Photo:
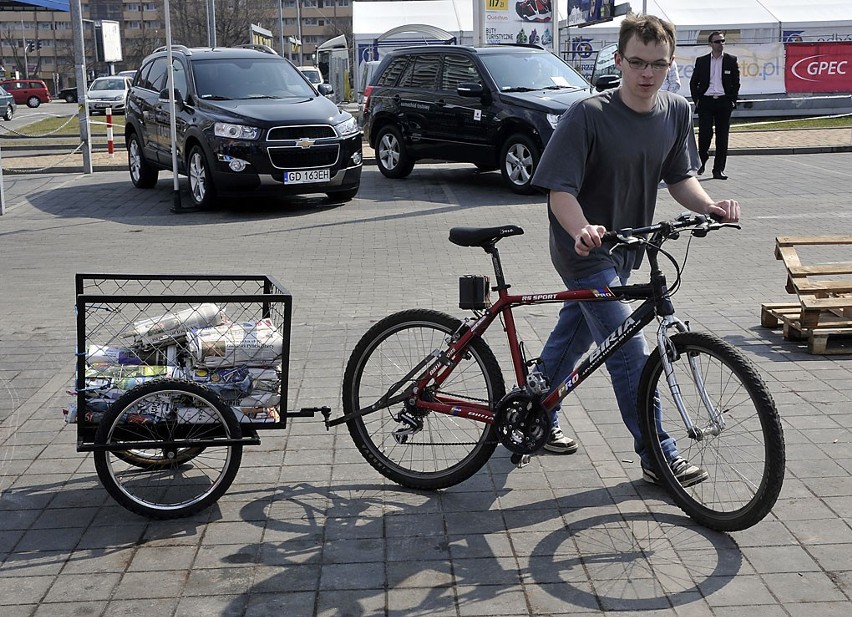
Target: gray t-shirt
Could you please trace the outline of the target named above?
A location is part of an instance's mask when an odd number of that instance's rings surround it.
[[[660,180],[673,184],[685,180],[697,166],[691,108],[685,98],[668,92],[659,92],[654,110],[640,114],[625,105],[617,89],[586,98],[577,103],[563,115],[540,160],[532,184],[542,189],[566,192],[576,197],[589,223],[604,226],[609,230],[645,226],[652,223]],[[618,270],[638,267],[642,257],[642,252],[618,250],[609,255],[609,247],[596,248],[588,257],[581,257],[574,250],[574,240],[558,222],[548,206],[550,225],[550,251],[554,266],[563,278],[579,278],[613,266]]]

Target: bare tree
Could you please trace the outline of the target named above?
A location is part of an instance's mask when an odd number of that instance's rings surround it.
[[[216,45],[225,47],[249,43],[250,24],[262,23],[271,12],[269,0],[217,0],[215,4],[216,22]],[[208,46],[207,14],[208,0],[177,0],[171,4],[172,43],[190,46]]]
[[[27,39],[26,43],[33,43],[34,49],[26,53],[26,60],[28,65],[35,68],[29,72],[24,65],[23,39],[18,32],[13,33],[8,25],[2,33],[2,45],[8,45],[11,51],[12,67],[6,67],[7,70],[17,70],[22,76],[27,75],[32,78],[37,77],[41,67],[41,50],[35,49],[36,43],[35,39]]]

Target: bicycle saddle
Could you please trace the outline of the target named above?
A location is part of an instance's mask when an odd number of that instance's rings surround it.
[[[449,236],[449,241],[456,245],[468,247],[483,247],[495,244],[500,238],[524,234],[524,230],[518,226],[512,225],[504,225],[497,227],[480,228],[468,227],[455,227],[450,229]]]

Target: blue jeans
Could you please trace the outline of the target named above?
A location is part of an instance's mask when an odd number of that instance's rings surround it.
[[[546,375],[551,387],[565,379],[593,343],[600,345],[626,318],[632,311],[629,305],[618,301],[598,301],[570,302],[564,304],[560,311],[558,320],[541,353],[539,369]],[[642,439],[638,416],[638,388],[644,365],[649,353],[644,337],[639,333],[628,341],[608,359],[606,363],[623,421],[634,438],[634,448],[645,466],[651,466],[651,456]],[[578,279],[562,279],[569,290],[627,285],[630,271],[616,272],[615,267]],[[659,431],[664,453],[668,461],[677,456],[675,440],[660,430],[660,405],[657,397],[656,405]],[[559,407],[553,410],[552,421],[554,427],[558,426]]]

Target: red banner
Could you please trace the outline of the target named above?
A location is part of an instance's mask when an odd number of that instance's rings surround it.
[[[787,92],[826,93],[841,92],[848,93],[852,92],[852,42],[821,42],[819,43],[806,43],[786,44],[785,85]]]

